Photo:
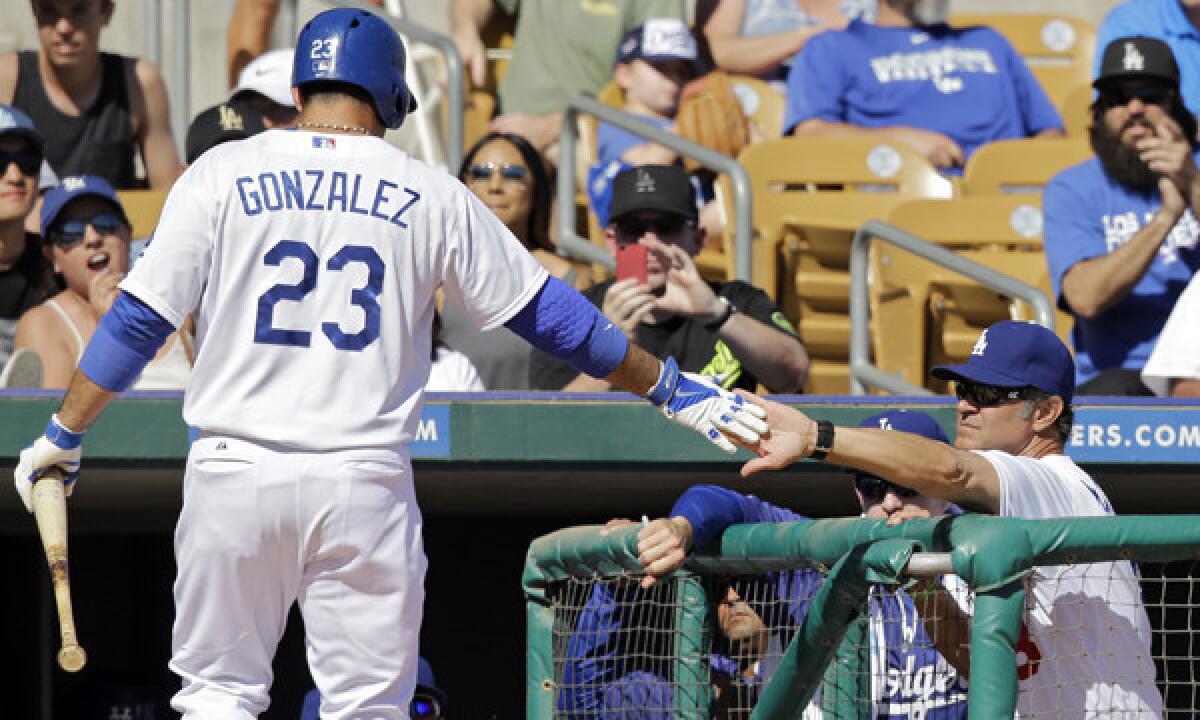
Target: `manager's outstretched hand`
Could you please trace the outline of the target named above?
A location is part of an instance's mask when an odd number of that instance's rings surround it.
[[[764,413],[769,432],[762,434],[757,443],[748,443],[746,447],[760,456],[742,465],[741,476],[746,477],[762,471],[782,469],[794,462],[812,455],[817,439],[817,424],[804,413],[791,407],[761,398],[751,393],[739,390],[738,395],[746,400],[746,406],[757,408]]]
[[[723,450],[731,454],[736,452],[737,448],[731,438],[748,447],[755,447],[768,429],[763,409],[747,402],[741,397],[725,390],[701,375],[681,372],[674,358],[668,357],[664,363],[659,379],[646,396],[652,403],[660,407],[668,418],[679,424],[697,431]]]

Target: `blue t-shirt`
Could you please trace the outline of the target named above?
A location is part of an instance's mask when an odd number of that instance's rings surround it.
[[[1182,96],[1186,106],[1194,114],[1200,114],[1200,31],[1193,25],[1184,12],[1178,0],[1127,0],[1112,8],[1098,29],[1094,65],[1093,77],[1098,75],[1104,49],[1116,38],[1141,35],[1160,39],[1168,45],[1174,55],[1180,70]]]
[[[798,54],[789,75],[783,129],[786,136],[801,122],[813,118],[871,128],[906,126],[943,133],[955,141],[968,157],[981,145],[996,140],[1021,138],[1064,127],[1060,116],[1020,56],[1001,35],[987,27],[954,28],[941,24],[919,28],[883,27],[853,20],[845,30],[825,32],[811,39]]]
[[[1158,254],[1128,296],[1097,317],[1089,320],[1077,317],[1071,334],[1075,352],[1077,383],[1087,382],[1104,369],[1116,367],[1142,369],[1174,304],[1200,265],[1200,248],[1196,247],[1200,228],[1191,210],[1187,210],[1164,240]],[[1161,203],[1158,191],[1138,192],[1116,182],[1105,174],[1099,160],[1095,157],[1058,173],[1044,189],[1044,245],[1053,291],[1061,309],[1071,311],[1062,294],[1062,277],[1079,261],[1106,255],[1128,242],[1159,210]]]

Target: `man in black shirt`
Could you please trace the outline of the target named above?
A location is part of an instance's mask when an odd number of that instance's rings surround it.
[[[37,199],[39,172],[42,165],[44,140],[24,113],[6,105],[0,105],[0,370],[5,366],[11,353],[17,319],[26,310],[45,299],[53,288],[54,278],[48,262],[41,253],[37,236],[25,233],[25,220]]]
[[[723,387],[753,390],[760,383],[773,393],[799,392],[808,373],[808,357],[793,328],[777,305],[762,291],[740,281],[712,284],[702,279],[692,259],[704,244],[704,230],[698,227],[694,191],[686,173],[679,167],[648,165],[626,169],[615,177],[609,225],[604,232],[609,249],[616,255],[621,246],[640,245],[646,247],[646,282],[630,277],[598,284],[583,293],[631,339],[659,358],[674,356],[682,369],[711,376]],[[536,389],[593,392],[610,390],[609,383],[580,374],[567,364],[535,351],[531,366],[531,384]]]

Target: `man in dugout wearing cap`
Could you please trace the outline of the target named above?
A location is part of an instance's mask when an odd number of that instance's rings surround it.
[[[1031,322],[1001,321],[985,329],[964,364],[935,367],[934,376],[955,382],[957,429],[954,447],[915,435],[870,428],[836,426],[779,403],[750,397],[766,409],[772,433],[750,448],[760,456],[743,466],[743,476],[785,467],[798,459],[811,458],[865,472],[924,494],[953,502],[965,509],[1004,517],[1053,518],[1115,515],[1114,510],[1099,485],[1064,452],[1073,419],[1075,368],[1071,353],[1052,331]],[[1061,717],[1162,717],[1162,698],[1156,686],[1149,622],[1141,597],[1138,575],[1130,562],[1121,561],[1038,567],[1030,577],[1018,653],[1018,712],[1023,718],[1052,711]],[[655,557],[641,559],[650,574],[658,574]]]
[[[1116,39],[1105,48],[1096,87],[1089,138],[1096,156],[1057,174],[1044,189],[1044,249],[1058,306],[1075,317],[1071,338],[1077,363],[1075,379],[1080,395],[1151,395],[1139,376],[1176,301],[1200,265],[1199,228],[1195,212],[1200,196],[1196,156],[1197,123],[1181,98],[1179,69],[1169,47],[1160,40],[1139,36]]]

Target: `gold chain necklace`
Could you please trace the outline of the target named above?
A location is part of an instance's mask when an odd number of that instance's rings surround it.
[[[301,122],[296,125],[297,129],[318,129],[338,131],[365,135],[369,134],[368,129],[358,126],[328,123],[310,122]]]

